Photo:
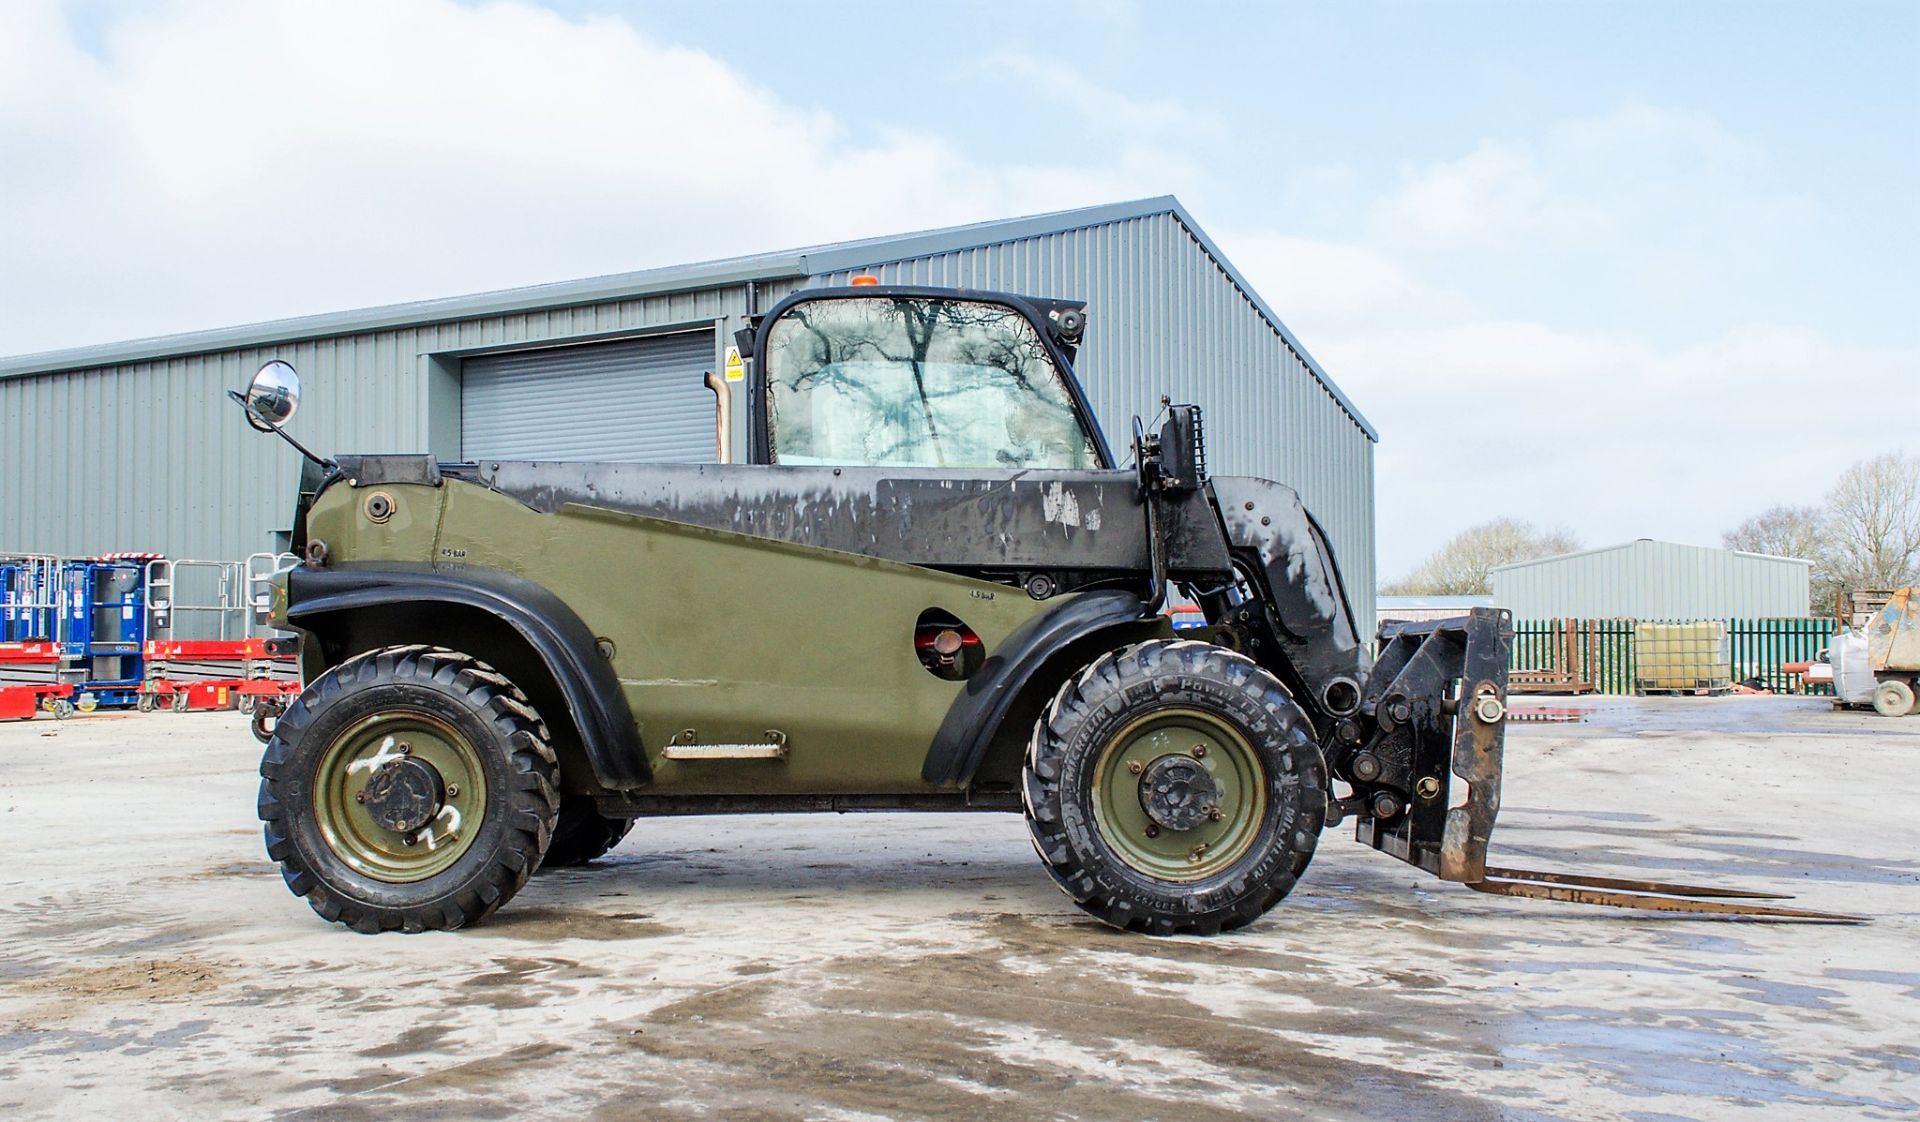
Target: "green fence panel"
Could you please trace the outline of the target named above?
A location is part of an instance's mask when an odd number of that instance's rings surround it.
[[[1515,621],[1510,670],[1558,672],[1587,683],[1601,694],[1628,695],[1634,694],[1635,660],[1633,645],[1635,619],[1548,619]],[[1798,689],[1811,694],[1831,694],[1830,686],[1810,686],[1784,669],[1787,664],[1809,661],[1828,646],[1835,631],[1834,620],[1821,618],[1725,619],[1729,655],[1735,682],[1757,679],[1767,688],[1779,694]]]

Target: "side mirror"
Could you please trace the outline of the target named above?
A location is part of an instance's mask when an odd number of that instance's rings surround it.
[[[274,431],[289,421],[296,411],[300,394],[299,378],[294,368],[284,360],[274,359],[261,366],[255,374],[244,396],[243,402],[249,423],[260,431]]]

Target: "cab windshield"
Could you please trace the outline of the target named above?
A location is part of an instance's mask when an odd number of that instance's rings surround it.
[[[984,302],[924,297],[829,298],[795,305],[772,326],[766,352],[770,444],[773,462],[791,464],[922,466],[948,468],[1097,468],[1095,446],[1079,417],[1065,381],[1028,318],[1008,306]]]

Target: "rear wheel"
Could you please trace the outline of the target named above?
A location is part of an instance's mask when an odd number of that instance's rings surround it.
[[[1916,696],[1912,687],[1908,682],[1898,679],[1890,679],[1878,683],[1873,696],[1873,707],[1880,715],[1892,717],[1902,716],[1912,712],[1915,707]]]
[[[286,885],[324,918],[361,931],[451,929],[477,922],[514,896],[540,861],[553,830],[558,806],[555,760],[543,722],[513,683],[474,658],[445,649],[415,646],[382,649],[348,661],[318,677],[277,722],[261,765],[260,811],[269,856],[280,863]]]
[[[1326,812],[1326,772],[1306,718],[1278,681],[1244,656],[1199,642],[1155,641],[1104,656],[1063,686],[1035,729],[1022,781],[1028,822],[1036,848],[1056,882],[1084,909],[1111,925],[1158,934],[1209,933],[1244,925],[1268,910],[1289,892],[1311,859]]]
[[[587,864],[611,851],[628,833],[632,825],[632,819],[610,818],[600,814],[594,800],[584,797],[566,797],[562,801],[551,841],[539,869],[570,867]]]

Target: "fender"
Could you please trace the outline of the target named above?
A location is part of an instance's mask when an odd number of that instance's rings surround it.
[[[542,662],[558,688],[596,778],[608,789],[625,790],[646,786],[651,776],[630,708],[611,665],[597,654],[593,633],[577,615],[554,594],[530,580],[498,570],[477,567],[395,566],[335,569],[295,568],[288,573],[288,624],[304,632],[321,632],[330,614],[401,604],[439,603],[478,609],[509,625]]]
[[[1318,724],[1352,713],[1361,702],[1360,687],[1369,663],[1332,550],[1324,534],[1289,486],[1251,477],[1215,477],[1208,483],[1220,523],[1231,549],[1248,563],[1247,577],[1260,585],[1256,597],[1262,607],[1256,618],[1272,641],[1258,658],[1288,686]]]
[[[1054,609],[1029,620],[1014,631],[968,680],[965,690],[953,701],[932,743],[923,770],[923,780],[938,787],[963,787],[970,783],[1007,720],[1029,697],[1027,688],[1049,661],[1088,640],[1109,632],[1117,646],[1132,637],[1126,633],[1156,623],[1139,596],[1127,591],[1107,590],[1073,596]],[[1047,685],[1039,704],[1052,700],[1053,686]],[[1020,729],[1020,739],[1024,742],[1028,730]]]

